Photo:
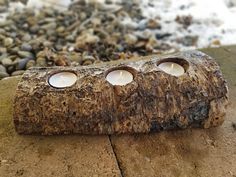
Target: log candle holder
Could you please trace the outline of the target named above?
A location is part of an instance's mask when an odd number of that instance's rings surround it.
[[[16,130],[19,134],[30,134],[34,133],[46,135],[53,134],[67,134],[71,133],[94,134],[137,133],[142,133],[180,128],[195,127],[207,128],[220,125],[224,122],[225,110],[228,100],[228,91],[226,83],[218,66],[214,59],[199,51],[188,51],[175,54],[162,56],[151,56],[143,57],[133,60],[122,61],[122,63],[115,62],[105,63],[99,65],[76,67],[54,67],[32,68],[26,71],[18,85],[14,102],[14,122]],[[127,81],[119,80],[119,72],[125,71],[121,77]],[[167,67],[177,67],[174,73]]]

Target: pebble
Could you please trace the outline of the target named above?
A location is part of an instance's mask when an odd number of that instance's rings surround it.
[[[7,47],[11,46],[12,45],[14,40],[11,38],[5,38],[4,41],[4,46]]]
[[[17,53],[19,57],[33,59],[34,57],[34,56],[31,52],[25,51],[18,51]]]
[[[0,65],[0,72],[6,72],[6,68],[2,65]]]
[[[147,23],[147,27],[151,29],[161,29],[161,27],[160,23],[156,20],[152,19],[149,19]]]
[[[5,7],[1,6],[0,7],[0,13],[6,12],[7,10]]]
[[[83,60],[81,55],[77,54],[78,53],[74,53],[70,55],[69,58],[73,63],[73,61],[81,64]]]
[[[26,65],[30,59],[28,58],[22,58],[24,59],[20,59],[17,63],[16,69],[21,70],[26,69]]]
[[[9,58],[5,58],[1,60],[2,65],[5,66],[10,66],[12,64],[12,60]]]
[[[46,24],[42,26],[41,25],[41,29],[48,30],[46,31],[53,29],[54,29],[58,26],[57,25],[55,22],[51,22],[53,23]]]
[[[44,41],[43,44],[44,47],[52,47],[52,42],[48,41]]]
[[[95,59],[94,57],[89,55],[86,55],[82,57],[82,65],[89,65],[94,63]]]
[[[21,46],[21,50],[24,51],[31,51],[32,50],[32,46],[31,45],[27,43],[23,43]]]
[[[86,66],[84,65],[89,65],[93,64],[93,61],[91,60],[86,60],[82,62],[82,65]]]
[[[18,70],[13,72],[12,71],[11,76],[15,76],[24,74],[25,70]]]
[[[0,70],[0,79],[2,79],[6,77],[9,77],[9,74],[5,72],[1,72]]]
[[[6,53],[7,52],[7,48],[1,47],[0,48],[0,53]]]
[[[173,34],[169,33],[158,33],[154,36],[156,36],[156,39],[160,40],[171,36]]]
[[[61,26],[56,29],[57,33],[61,33],[65,31],[65,27]]]
[[[57,10],[52,7],[48,8],[43,8],[37,13],[32,9],[26,7],[23,11],[16,11],[7,16],[6,20],[0,23],[0,42],[2,42],[0,49],[0,63],[7,71],[6,75],[10,74],[15,75],[17,70],[21,71],[29,68],[35,66],[47,67],[48,66],[89,65],[95,63],[104,62],[114,60],[131,58],[135,56],[149,55],[155,53],[161,53],[170,50],[176,43],[187,46],[195,45],[199,41],[197,37],[185,35],[180,39],[173,39],[173,46],[170,46],[166,41],[173,37],[168,33],[160,34],[161,24],[161,20],[158,16],[150,19],[144,16],[137,0],[131,1],[127,1],[123,0],[119,3],[115,3],[111,0],[106,0],[106,3],[101,5],[97,2],[81,0],[83,1],[74,1],[65,11]],[[173,23],[177,23],[182,24],[182,29],[187,27],[193,23],[192,16],[178,16]],[[213,41],[213,45],[218,43]]]
[[[30,35],[26,33],[26,35],[25,33],[21,39],[23,41],[27,42],[31,40],[32,39],[31,35]]]
[[[222,45],[221,44],[220,40],[216,39],[212,41],[212,44],[218,46]]]
[[[125,39],[126,43],[130,45],[134,45],[138,40],[137,36],[136,36],[132,34],[127,34],[126,36],[125,34]]]
[[[42,57],[36,59],[36,66],[46,66],[46,59],[44,58],[40,58]]]
[[[177,22],[180,24],[182,24],[185,28],[191,25],[193,18],[191,15],[186,15],[188,16],[184,15],[182,16],[177,16],[175,20]]]
[[[7,69],[7,73],[9,73],[9,74],[15,71],[16,70],[16,66],[14,65],[13,65],[6,67]]]
[[[80,48],[81,47],[83,47],[87,45],[85,44],[92,44],[96,43],[100,40],[99,37],[88,32],[86,32],[80,36],[76,38],[76,46]]]
[[[185,36],[182,40],[183,45],[188,46],[195,46],[198,40],[198,36]]]
[[[36,63],[35,60],[29,60],[26,65],[26,69],[28,69],[34,66],[35,66]]]
[[[29,30],[30,32],[34,34],[35,33],[37,33],[40,29],[41,28],[37,25],[33,25],[35,26],[31,26]]]
[[[143,19],[139,21],[137,29],[140,30],[145,30],[147,25],[147,20],[145,19]]]
[[[2,34],[6,33],[5,29],[0,28],[0,34]]]
[[[67,66],[67,62],[62,58],[58,58],[58,60],[57,58],[55,62],[56,66]]]

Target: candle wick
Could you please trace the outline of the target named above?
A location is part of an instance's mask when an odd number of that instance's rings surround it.
[[[122,72],[121,70],[119,76],[121,77],[123,73]]]

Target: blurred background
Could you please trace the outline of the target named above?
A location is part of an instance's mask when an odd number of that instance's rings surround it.
[[[138,56],[167,53],[183,50],[211,47],[217,47],[223,45],[227,45],[236,44],[236,0],[132,0],[81,0],[77,1],[65,0],[21,0],[17,1],[5,0],[0,0],[0,79],[11,76],[20,75],[27,69],[33,66],[71,66],[89,65],[108,61],[121,59],[126,60]]]

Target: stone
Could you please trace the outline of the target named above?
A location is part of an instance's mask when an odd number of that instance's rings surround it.
[[[57,26],[58,25],[54,22],[46,24],[42,26],[41,27],[41,28],[48,31],[56,28]]]
[[[16,65],[17,70],[21,70],[26,69],[26,65],[30,59],[28,58],[22,58],[24,59],[20,59],[17,63],[17,67]]]
[[[2,65],[0,65],[0,72],[6,72],[6,68]]]
[[[82,56],[76,53],[74,53],[70,55],[69,58],[70,60],[76,62],[77,63],[81,63],[83,61]]]
[[[5,7],[1,6],[0,7],[0,13],[6,12],[7,10]]]
[[[1,47],[0,48],[0,53],[6,53],[7,52],[7,48]]]
[[[9,74],[5,72],[0,71],[0,79],[2,79],[6,77],[9,77]]]
[[[31,51],[32,50],[32,46],[31,45],[27,43],[23,43],[21,46],[21,50],[24,51]]]
[[[221,44],[220,40],[215,39],[215,40],[212,41],[212,43],[213,45],[220,46]]]
[[[5,66],[10,66],[12,64],[12,60],[9,58],[5,58],[1,60],[2,65]]]
[[[31,52],[25,51],[18,51],[17,53],[19,57],[31,59],[35,58],[34,57],[34,56]]]
[[[46,59],[42,57],[43,58],[40,57],[36,59],[36,65],[39,66],[45,66],[46,64]]]
[[[26,69],[30,69],[28,68],[35,66],[35,62],[36,64],[35,60],[29,60],[26,65]]]
[[[147,25],[147,20],[145,19],[141,20],[140,20],[138,24],[138,27],[136,27],[140,30],[145,30]]]
[[[76,46],[78,47],[82,47],[86,44],[92,44],[96,43],[100,40],[98,36],[94,35],[89,32],[84,32],[82,35],[76,38]]]
[[[65,27],[63,26],[61,26],[56,29],[57,33],[61,33],[65,31]]]
[[[12,71],[11,76],[15,76],[24,74],[25,70],[18,70],[13,72]]]
[[[15,63],[14,65],[11,65],[7,67],[7,73],[9,73],[9,74],[15,71],[16,69]]]
[[[29,30],[32,34],[33,32],[33,34],[38,32],[40,28],[38,25],[33,25],[35,26],[31,26]]]
[[[5,38],[4,41],[4,46],[7,47],[11,46],[12,45],[14,40],[13,39],[8,37],[9,38]]]
[[[153,19],[149,19],[147,23],[147,28],[154,29],[161,29],[161,25],[160,24],[157,20]]]
[[[175,20],[177,22],[180,24],[181,24],[186,28],[191,25],[193,18],[191,15],[186,15],[188,16],[184,15],[180,16],[178,15]]]
[[[198,40],[198,36],[194,36],[189,35],[185,36],[184,38],[182,38],[179,40],[177,41],[180,41],[183,45],[188,46],[196,46]]]
[[[93,64],[93,61],[91,60],[86,60],[82,62],[82,65],[86,66],[84,65],[89,65]]]
[[[94,56],[95,61],[85,61],[83,65],[121,59],[129,59],[133,57],[154,54],[159,54],[179,50],[183,45],[189,47],[197,47],[199,42],[198,37],[190,36],[191,28],[187,29],[190,25],[197,22],[192,20],[192,16],[182,16],[176,17],[175,21],[163,21],[161,13],[148,18],[137,0],[127,2],[123,1],[110,4],[112,2],[104,3],[92,1],[77,1],[73,2],[66,8],[62,11],[51,7],[45,7],[36,13],[33,9],[26,6],[24,10],[20,11],[14,11],[10,14],[6,14],[6,20],[0,23],[0,40],[3,44],[0,48],[0,62],[3,54],[17,58],[25,58],[36,59],[35,55],[39,52],[43,51],[47,48],[55,50],[58,53],[67,51],[63,54],[68,60],[66,65],[82,65],[81,59],[75,60],[70,58],[70,52],[75,52],[81,56],[85,50],[90,55]],[[174,34],[164,33],[161,29],[163,23],[167,25],[171,23],[170,25],[178,23],[179,30],[183,31],[183,35],[179,38]],[[46,61],[37,66],[51,67],[57,65],[62,65],[62,62],[58,62],[53,61],[45,55]],[[211,36],[208,40],[210,46],[218,46],[217,42],[211,41],[216,38]],[[25,53],[15,57],[18,51],[29,52],[33,54]],[[154,35],[158,41],[150,40]],[[148,3],[147,6],[156,6],[152,3]],[[61,53],[56,56],[61,58]],[[72,47],[74,50],[67,50]],[[2,1],[10,2],[9,0]]]
[[[31,40],[32,39],[31,35],[30,35],[26,33],[26,35],[25,33],[21,39],[24,41],[26,41],[26,42]]]
[[[67,66],[67,63],[65,59],[63,58],[58,58],[57,60],[56,58],[55,64],[58,66]]]
[[[130,34],[126,34],[128,35],[125,35],[125,39],[126,43],[130,45],[134,45],[138,40],[138,38],[134,35]]]

